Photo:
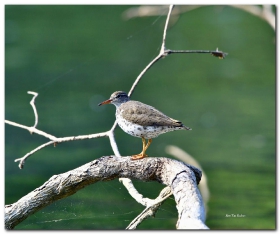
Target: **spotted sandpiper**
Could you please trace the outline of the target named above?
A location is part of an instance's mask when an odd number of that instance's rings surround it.
[[[177,130],[191,130],[191,128],[187,127],[181,122],[177,120],[171,118],[159,111],[153,107],[140,102],[131,100],[125,92],[121,91],[116,91],[111,95],[109,99],[102,102],[98,104],[100,106],[106,104],[114,104],[116,107],[116,119],[119,125],[123,131],[133,136],[138,137],[142,139],[143,148],[141,154],[133,155],[132,160],[141,159],[148,156],[145,153],[152,141],[152,138],[154,138],[161,134],[172,131]],[[146,144],[146,139],[148,140]]]

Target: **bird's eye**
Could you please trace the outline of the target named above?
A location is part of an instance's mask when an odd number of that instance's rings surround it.
[[[119,98],[125,95],[122,93],[121,93],[117,95],[116,98]]]

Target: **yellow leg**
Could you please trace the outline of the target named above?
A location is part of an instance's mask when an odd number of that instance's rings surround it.
[[[145,147],[145,151],[146,151],[152,142],[152,139],[148,139],[148,141]]]
[[[148,156],[149,155],[145,154],[146,151],[150,145],[152,141],[152,139],[149,139],[146,145],[146,141],[145,138],[142,137],[142,140],[143,148],[141,153],[136,155],[133,155],[131,159],[134,160],[141,159]]]

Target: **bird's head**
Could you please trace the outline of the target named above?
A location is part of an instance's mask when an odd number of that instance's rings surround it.
[[[123,91],[117,91],[113,93],[108,100],[106,100],[98,104],[98,106],[100,106],[106,104],[113,104],[117,107],[121,105],[121,104],[126,102],[130,100],[127,94]]]

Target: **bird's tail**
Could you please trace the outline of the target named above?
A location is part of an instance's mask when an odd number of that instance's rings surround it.
[[[178,124],[180,125],[178,127],[182,128],[180,127],[182,127],[186,130],[193,130],[191,128],[184,125],[181,121],[177,120],[171,118],[172,120]]]

